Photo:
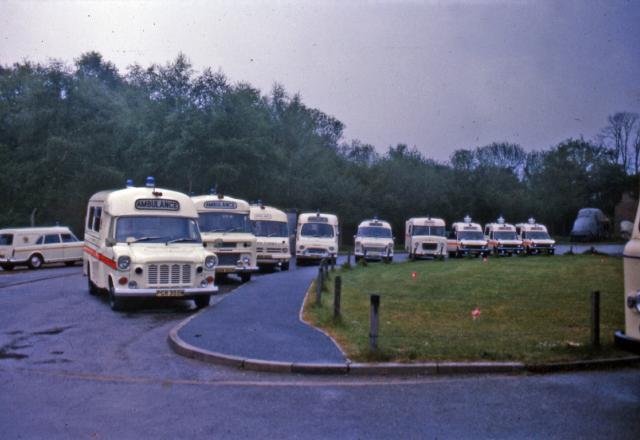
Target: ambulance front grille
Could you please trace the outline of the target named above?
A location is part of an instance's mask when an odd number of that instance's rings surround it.
[[[187,264],[180,265],[178,264],[152,264],[147,267],[148,281],[149,286],[169,286],[190,285],[191,283],[192,273],[191,266]]]

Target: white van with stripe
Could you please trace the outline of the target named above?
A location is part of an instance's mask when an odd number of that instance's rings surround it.
[[[140,297],[193,299],[198,308],[208,306],[211,295],[218,290],[214,283],[217,258],[215,254],[206,250],[203,245],[198,225],[198,214],[190,198],[182,193],[155,187],[154,179],[149,177],[145,188],[129,186],[125,189],[99,192],[93,195],[88,202],[85,224],[84,273],[88,277],[89,293],[95,294],[102,290],[108,290],[110,306],[115,310],[120,309],[127,298]]]
[[[0,266],[5,270],[11,270],[17,266],[27,266],[33,269],[38,269],[47,263],[64,263],[68,265],[72,265],[82,260],[83,250],[83,242],[77,239],[68,227],[62,226],[54,227],[35,227],[0,229]]]

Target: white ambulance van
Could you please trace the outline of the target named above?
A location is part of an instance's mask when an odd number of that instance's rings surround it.
[[[524,249],[527,254],[537,254],[546,253],[550,255],[553,255],[555,251],[555,241],[550,236],[545,226],[536,222],[534,218],[530,218],[527,223],[522,223],[516,224],[516,231],[520,239],[522,240]]]
[[[499,217],[496,223],[490,223],[485,225],[485,237],[488,242],[490,251],[497,255],[510,256],[515,254],[517,255],[524,252],[523,242],[517,235],[515,226],[511,224],[505,223],[504,217]]]
[[[448,257],[447,249],[446,228],[445,220],[439,218],[425,217],[415,217],[408,219],[405,223],[405,249],[408,253],[410,259],[414,259],[424,257],[438,257],[443,259]]]
[[[336,215],[317,212],[318,213],[303,213],[299,215],[298,220],[296,234],[296,256],[298,264],[314,260],[318,261],[324,258],[330,258],[335,263],[337,256],[339,244],[338,238],[339,234],[339,228],[338,219]]]
[[[367,260],[382,260],[388,262],[393,261],[394,249],[394,240],[391,226],[388,222],[375,218],[371,220],[364,220],[359,224],[356,235],[354,237],[354,254],[356,262],[363,258]]]
[[[153,177],[147,177],[146,187],[132,187],[129,181],[126,189],[99,192],[93,195],[88,202],[86,218],[84,258],[83,266],[91,294],[97,294],[100,288],[108,291],[111,309],[118,310],[122,308],[126,299],[133,297],[172,297],[184,299],[193,299],[198,308],[209,305],[211,295],[218,290],[214,284],[216,255],[204,249],[198,226],[198,214],[189,197],[179,192],[156,188]]]
[[[206,248],[216,253],[219,261],[215,271],[220,275],[225,276],[231,273],[237,274],[244,283],[250,281],[253,272],[258,272],[256,246],[256,238],[251,229],[250,216],[250,206],[247,201],[226,196],[212,188],[211,194],[192,198],[198,212],[200,229]]]
[[[77,239],[68,227],[62,226],[54,227],[32,227],[5,229],[0,229],[0,266],[5,270],[11,270],[16,266],[25,265],[33,269],[40,269],[44,263],[63,262],[69,266],[81,261],[83,257],[83,242]]]
[[[463,222],[459,222],[453,223],[447,241],[447,248],[450,256],[456,256],[456,257],[469,255],[474,256],[487,256],[489,252],[488,243],[483,234],[481,226],[477,223],[473,223],[471,217],[466,216]]]
[[[615,335],[615,340],[617,345],[623,348],[640,354],[640,205],[636,215],[632,234],[630,239],[624,248],[623,254],[624,262],[624,276],[625,328],[624,332],[618,331]]]
[[[257,262],[258,266],[271,267],[279,267],[283,270],[289,270],[291,256],[290,247],[288,221],[287,214],[279,209],[259,203],[250,207],[250,218],[253,232],[256,237],[257,243]]]

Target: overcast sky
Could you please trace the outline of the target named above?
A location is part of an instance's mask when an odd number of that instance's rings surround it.
[[[356,138],[376,146],[380,152],[400,142],[415,146],[430,157],[445,161],[453,150],[502,141],[516,142],[528,150],[547,148],[569,137],[593,138],[606,123],[607,116],[616,111],[640,111],[640,1],[499,1],[436,1],[420,2],[398,1],[365,2],[359,1],[250,2],[230,1],[0,1],[0,63],[4,65],[23,60],[44,61],[53,58],[72,63],[81,53],[95,49],[124,72],[134,62],[144,65],[169,62],[182,50],[199,71],[208,66],[222,70],[232,81],[247,81],[267,93],[277,81],[291,93],[299,92],[306,104],[339,118],[346,126],[345,140]]]

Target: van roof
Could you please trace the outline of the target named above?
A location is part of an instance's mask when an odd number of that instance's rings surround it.
[[[327,223],[333,225],[338,225],[338,220],[337,216],[333,214],[323,213],[301,213],[298,218],[298,224],[305,223],[316,222],[320,222]],[[318,221],[318,219],[326,219],[326,221],[322,220]]]
[[[47,227],[41,226],[43,227],[26,227],[10,228],[0,229],[0,234],[28,234],[59,233],[64,233],[71,232],[69,228],[65,226],[55,226]]]
[[[546,232],[548,232],[548,231],[545,225],[538,223],[530,224],[532,223],[528,223],[522,222],[524,223],[520,223],[516,224],[516,227],[521,229],[525,231],[530,231],[535,229],[536,230],[542,230]]]
[[[286,213],[274,207],[263,205],[250,205],[250,220],[265,220],[287,222],[288,220]]]
[[[482,231],[481,225],[477,223],[456,222],[452,224],[452,229],[456,229],[456,230],[460,228],[471,227],[478,230]]]
[[[387,221],[376,219],[370,219],[366,220],[363,220],[358,226],[358,228],[363,227],[381,227],[391,229],[391,225]]]
[[[244,200],[224,195],[215,194],[213,195],[204,195],[191,197],[191,199],[195,205],[196,210],[199,212],[235,212],[250,213],[250,206],[248,202]]]
[[[515,231],[515,227],[513,224],[505,223],[489,223],[485,225],[485,229],[488,228],[491,230],[497,229]]]
[[[412,217],[405,222],[408,224],[430,226],[437,226],[442,227],[446,226],[445,222],[442,218],[424,217]]]
[[[133,215],[141,215],[150,214],[162,216],[176,216],[177,214],[184,217],[197,218],[198,215],[193,204],[188,196],[180,192],[161,188],[139,187],[127,187],[129,188],[107,191],[102,191],[95,194],[90,198],[89,203],[102,203],[104,211],[110,215],[114,216]],[[163,206],[154,207],[151,203],[159,200],[169,202]],[[145,200],[150,202],[145,205]]]

